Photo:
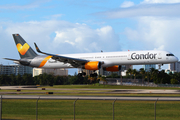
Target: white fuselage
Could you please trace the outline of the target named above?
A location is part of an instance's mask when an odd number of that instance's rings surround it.
[[[108,67],[116,65],[135,65],[154,64],[166,64],[176,62],[178,61],[178,58],[173,55],[172,53],[166,51],[162,51],[150,50],[148,51],[136,51],[118,52],[107,52],[95,53],[77,54],[65,54],[61,56],[64,56],[73,58],[86,59],[84,60],[95,61],[99,61],[103,63],[102,66],[103,67]],[[69,63],[65,63],[54,60],[50,58],[45,64],[43,67],[44,68],[72,68],[72,67]]]

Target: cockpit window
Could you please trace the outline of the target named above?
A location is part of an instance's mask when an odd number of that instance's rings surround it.
[[[175,56],[172,54],[166,54],[166,56]]]

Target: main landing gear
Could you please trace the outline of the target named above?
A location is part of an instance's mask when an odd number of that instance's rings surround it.
[[[89,77],[97,77],[98,75],[95,71],[89,75],[91,76]],[[80,72],[82,73],[78,73],[78,77],[79,76],[83,77],[86,76],[86,73],[84,72]]]
[[[94,73],[90,74],[90,77],[97,77],[99,75],[97,73]]]
[[[82,76],[80,77],[85,76],[86,76],[86,73],[84,72],[80,73],[78,73],[78,76]]]

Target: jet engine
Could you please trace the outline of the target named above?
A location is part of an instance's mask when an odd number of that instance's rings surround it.
[[[90,70],[97,70],[101,68],[101,62],[97,61],[92,61],[85,63],[85,65],[83,67],[83,69]]]
[[[107,71],[116,72],[121,70],[121,66],[119,65],[113,65],[115,66],[108,67],[104,67],[103,70]]]

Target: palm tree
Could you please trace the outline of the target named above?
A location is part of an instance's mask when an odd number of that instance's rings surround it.
[[[161,70],[160,72],[161,78],[162,76],[161,83],[162,84],[165,78],[166,72],[165,74],[165,70]]]
[[[155,70],[155,68],[150,68],[150,76],[151,80],[153,77],[152,76]]]
[[[142,74],[142,84],[144,84],[144,78],[145,72],[144,68],[140,68],[140,74]]]
[[[151,68],[150,71],[150,78],[153,79],[154,82],[157,77],[158,71],[158,70],[154,68]]]
[[[126,74],[130,75],[132,81],[132,69],[130,67],[126,72]]]
[[[122,82],[122,70],[120,70],[120,75],[121,81],[121,85],[123,85]]]
[[[133,68],[132,73],[134,76],[134,81],[135,83],[136,76],[138,73],[136,69],[134,69]]]
[[[146,72],[145,75],[148,80],[148,83],[149,85],[149,81],[151,73],[150,72]]]

